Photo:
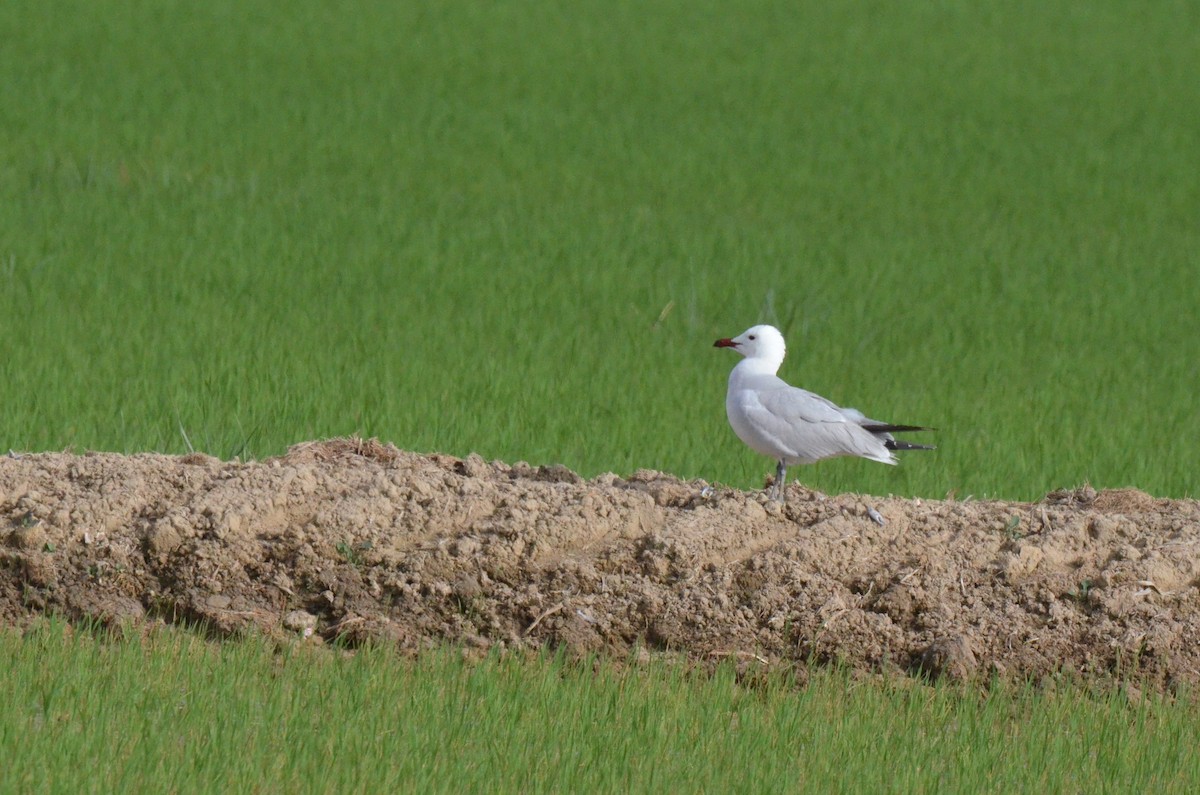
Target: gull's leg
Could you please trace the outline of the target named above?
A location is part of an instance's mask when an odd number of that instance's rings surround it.
[[[773,494],[775,499],[782,504],[785,500],[784,495],[784,488],[786,480],[786,474],[787,468],[782,458],[777,464],[775,482],[773,486]]]

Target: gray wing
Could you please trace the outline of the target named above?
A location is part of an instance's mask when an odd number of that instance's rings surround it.
[[[777,415],[792,421],[838,423],[844,423],[851,421],[840,407],[823,397],[805,390],[789,386],[778,389],[765,391],[761,395],[765,407]]]
[[[860,456],[887,463],[895,463],[895,459],[884,446],[883,441],[860,426],[861,413],[853,409],[843,409],[820,395],[791,386],[776,378],[775,383],[755,385],[759,406],[753,413],[755,422],[792,452],[798,461],[813,461],[840,455]]]

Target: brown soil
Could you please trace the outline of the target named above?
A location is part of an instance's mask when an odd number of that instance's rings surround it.
[[[0,624],[24,626],[45,613],[108,625],[131,621],[192,621],[221,636],[249,629],[321,639],[382,640],[412,651],[449,641],[480,649],[549,645],[621,655],[667,650],[697,661],[839,661],[865,671],[970,677],[997,674],[1037,678],[1063,673],[1134,677],[1166,687],[1200,681],[1200,502],[1158,499],[1134,490],[1054,492],[1038,503],[881,499],[850,495],[827,496],[793,485],[782,508],[755,494],[643,470],[626,480],[608,474],[586,482],[568,469],[411,454],[373,441],[342,439],[295,446],[286,456],[261,462],[231,463],[200,455],[35,454],[0,457]]]

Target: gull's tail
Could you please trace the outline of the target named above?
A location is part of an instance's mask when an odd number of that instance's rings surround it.
[[[937,429],[921,426],[880,423],[871,423],[862,425],[867,431],[883,436],[886,449],[899,451],[908,450],[932,450],[937,448],[931,445],[923,445],[893,438],[891,434],[895,432],[909,432],[932,431]]]

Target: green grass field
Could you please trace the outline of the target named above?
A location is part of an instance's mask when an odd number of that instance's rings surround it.
[[[0,14],[0,449],[203,450],[219,456],[265,457],[312,438],[359,432],[415,450],[565,464],[588,475],[646,467],[756,488],[773,466],[738,443],[723,417],[724,380],[737,357],[710,344],[760,321],[780,325],[791,343],[783,377],[883,419],[936,425],[938,450],[893,469],[859,461],[833,461],[792,475],[825,491],[1033,498],[1062,485],[1135,486],[1163,496],[1197,496],[1195,391],[1200,380],[1200,217],[1197,8],[1193,2],[860,3],[779,2],[363,3],[8,1]],[[372,653],[349,660],[171,640],[150,644],[3,639],[0,790],[11,791],[514,791],[1195,791],[1195,705],[1088,695],[865,686],[819,671],[808,688],[752,690],[663,667],[623,674],[606,663],[596,675],[552,661],[464,664],[437,654],[413,665]]]
[[[202,451],[263,458],[305,439],[360,432],[412,449],[566,464],[587,474],[647,467],[757,488],[772,464],[744,448],[725,424],[722,396],[734,355],[709,346],[761,320],[782,326],[792,346],[784,377],[877,416],[938,426],[939,451],[894,468],[837,460],[795,474],[828,491],[1028,498],[1080,482],[1194,496],[1197,382],[1200,122],[1194,111],[1200,62],[1189,3],[906,4],[585,2],[555,10],[539,3],[331,4],[301,0],[285,12],[259,2],[13,2],[0,9],[0,370],[2,448]]]
[[[178,632],[159,633],[148,642],[108,642],[84,635],[65,641],[60,627],[49,625],[29,639],[0,634],[6,672],[1,678],[0,783],[5,791],[338,792],[1133,792],[1189,793],[1200,778],[1200,717],[1190,700],[1173,704],[1154,696],[1132,702],[1121,692],[1088,695],[1078,688],[1057,692],[860,684],[841,671],[818,670],[808,688],[797,690],[777,675],[750,687],[739,685],[728,666],[709,677],[663,663],[624,669],[609,662],[586,666],[548,657],[465,662],[454,653],[432,654],[411,663],[373,649],[348,658],[327,651],[273,650],[264,642],[209,646]]]

